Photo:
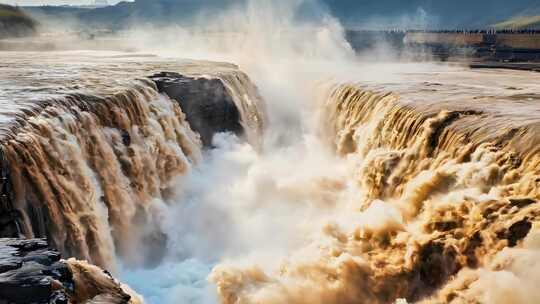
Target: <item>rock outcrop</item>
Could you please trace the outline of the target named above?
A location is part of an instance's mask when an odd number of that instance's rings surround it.
[[[73,260],[63,261],[59,252],[50,248],[46,240],[42,239],[0,239],[0,304],[26,304],[31,303],[48,304],[86,303],[102,299],[107,299],[107,303],[138,303],[137,296],[132,296],[107,272],[84,262]]]
[[[200,134],[203,144],[207,147],[211,146],[213,135],[220,132],[232,132],[247,139],[251,144],[258,145],[262,135],[265,117],[265,112],[262,100],[258,94],[257,89],[245,74],[239,71],[230,71],[210,76],[200,75],[187,75],[171,72],[161,72],[150,77],[155,83],[160,93],[164,93],[179,103],[192,129]]]
[[[151,78],[156,84],[160,92],[166,94],[180,104],[192,129],[200,134],[205,147],[211,145],[212,138],[215,133],[229,131],[239,135],[243,135],[243,130],[240,119],[240,113],[231,95],[227,90],[223,81],[217,78],[209,78],[184,76],[178,73],[164,72],[151,76]]]
[[[41,239],[26,240],[10,239],[0,239],[0,303],[67,303],[68,296],[66,291],[73,287],[72,276],[66,263],[60,261],[60,253],[49,248],[47,242]]]

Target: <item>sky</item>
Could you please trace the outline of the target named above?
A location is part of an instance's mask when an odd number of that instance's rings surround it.
[[[93,4],[94,0],[0,0],[0,3],[15,5],[25,6],[30,5],[34,6],[45,5],[66,5],[64,4],[73,5],[84,5]],[[115,4],[121,0],[107,0],[111,4]]]

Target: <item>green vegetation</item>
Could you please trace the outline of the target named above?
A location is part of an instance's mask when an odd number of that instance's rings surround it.
[[[498,29],[540,29],[540,14],[535,16],[523,16],[515,17],[506,21],[498,23],[493,26]]]
[[[0,38],[27,36],[35,33],[37,24],[35,20],[34,20],[23,11],[20,8],[7,5],[0,4]]]

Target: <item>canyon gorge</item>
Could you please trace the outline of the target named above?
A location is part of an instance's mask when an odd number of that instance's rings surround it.
[[[31,49],[53,38],[43,36],[9,41],[29,50],[0,52],[0,303],[221,303],[225,304],[472,303],[534,303],[540,301],[536,286],[540,281],[540,104],[540,74],[530,71],[472,68],[462,62],[434,62],[428,51],[408,55],[406,48],[397,53],[384,44],[359,55],[348,43],[342,25],[325,11],[298,22],[302,2],[249,1],[246,8],[225,12],[196,29],[139,27],[116,37],[96,37],[80,45],[96,47],[80,50],[76,41],[61,36],[51,51]]]

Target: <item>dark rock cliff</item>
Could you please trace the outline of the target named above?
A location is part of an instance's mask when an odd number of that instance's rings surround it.
[[[10,177],[10,170],[3,153],[0,153],[0,237],[17,237],[21,233],[16,220],[20,217],[17,210],[13,207],[13,188]]]
[[[231,95],[227,90],[222,80],[215,78],[210,79],[185,76],[178,73],[167,72],[163,72],[150,77],[156,84],[159,91],[166,94],[180,104],[192,129],[200,134],[204,145],[210,147],[212,138],[215,133],[229,131],[239,135],[243,134],[239,109],[237,108]]]
[[[68,296],[67,294],[73,287],[73,282],[71,274],[66,263],[60,261],[60,253],[49,248],[47,242],[41,239],[26,240],[14,239],[0,239],[0,303],[67,303]]]
[[[42,239],[0,239],[0,304],[26,304],[30,303],[43,304],[56,304],[79,303],[94,299],[111,299],[111,303],[136,303],[132,296],[122,290],[120,285],[108,272],[82,262],[71,260],[63,261],[59,252],[50,248],[46,240]],[[88,291],[90,282],[92,291]],[[91,276],[91,281],[87,280]]]

